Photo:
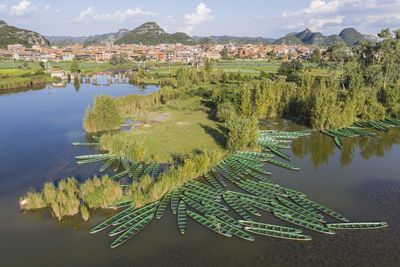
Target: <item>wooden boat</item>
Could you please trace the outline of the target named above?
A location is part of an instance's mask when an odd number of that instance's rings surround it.
[[[291,164],[279,161],[272,159],[268,158],[270,159],[266,159],[267,162],[274,164],[278,166],[284,167],[292,170],[299,170],[299,168]]]
[[[329,234],[332,235],[336,233],[334,231],[319,224],[314,224],[307,221],[295,218],[289,215],[280,213],[274,212],[274,214],[276,217],[286,221],[303,227],[309,229],[326,234]]]
[[[100,157],[89,159],[81,160],[77,161],[77,164],[80,165],[84,164],[97,162],[106,160],[110,157],[107,156],[103,156],[105,157]]]
[[[186,204],[193,208],[202,213],[206,213],[207,211],[207,209],[202,205],[196,201],[184,195],[180,195],[181,198],[185,203]]]
[[[115,158],[114,157],[109,159],[100,167],[99,172],[103,172],[110,167],[113,162],[114,162]]]
[[[120,166],[121,162],[120,158],[118,157],[117,159],[116,157],[113,163],[113,168],[114,172],[117,172]]]
[[[152,214],[138,222],[128,230],[111,243],[111,248],[115,248],[121,245],[127,241],[139,232],[149,223],[150,223],[154,216],[154,214]]]
[[[132,206],[125,209],[116,214],[104,221],[94,227],[90,229],[89,234],[93,234],[103,230],[107,228],[112,225],[112,223],[120,218],[121,218],[130,213],[134,210],[135,206],[136,205],[132,205]]]
[[[308,205],[332,217],[340,220],[345,222],[349,222],[349,220],[345,217],[337,212],[334,211],[320,204],[310,200],[309,199],[295,196],[291,196],[292,199],[298,204],[303,207]]]
[[[222,211],[211,206],[206,204],[204,207],[206,208],[207,212],[204,213],[212,214],[226,222],[237,227],[241,227],[241,224],[234,218]]]
[[[134,175],[135,170],[136,170],[139,165],[139,163],[133,163],[130,167],[128,176],[130,177],[128,178],[132,178]]]
[[[130,165],[128,161],[128,160],[123,157],[121,157],[121,161],[122,165],[124,168],[124,169],[129,171],[130,167]]]
[[[190,198],[203,204],[203,205],[206,204],[210,205],[222,210],[230,210],[226,206],[218,202],[216,202],[198,195],[191,193],[187,191],[185,191],[184,194],[185,195]]]
[[[213,176],[222,186],[226,187],[227,186],[227,182],[221,175],[220,177],[222,178],[218,178],[217,175],[217,171],[213,166],[212,171]]]
[[[85,143],[73,142],[72,145],[77,146],[96,146],[99,144],[97,143]]]
[[[243,220],[239,220],[239,224],[240,222],[243,226],[248,227],[259,228],[271,230],[282,232],[298,233],[302,233],[302,230],[300,229],[289,227],[278,225],[270,224],[259,222],[249,221]]]
[[[99,157],[103,157],[110,156],[109,154],[94,154],[92,155],[87,155],[75,156],[75,160],[76,159],[82,160],[95,158]]]
[[[109,234],[110,237],[113,236],[117,235],[127,230],[143,219],[147,217],[151,214],[154,214],[155,208],[154,206],[154,208],[147,210],[142,213],[137,215],[137,216],[130,220],[120,225],[116,228],[112,230]]]
[[[219,192],[221,192],[225,190],[225,188],[213,177],[207,173],[205,173],[204,176],[207,181]]]
[[[93,135],[92,136],[92,137],[95,141],[100,142],[100,137]]]
[[[335,136],[334,140],[335,140],[336,145],[340,148],[344,147],[343,146],[342,142],[340,138],[341,137]]]
[[[119,208],[131,206],[134,202],[133,203],[133,199],[129,199],[131,200],[122,201],[118,202],[113,205],[110,205],[108,208],[118,209]]]
[[[189,210],[186,211],[189,216],[197,222],[201,224],[207,228],[215,232],[224,236],[230,237],[232,236],[230,232],[228,232],[222,228],[221,228],[216,225],[211,221],[204,217],[199,214],[196,213]]]
[[[267,204],[271,203],[272,201],[275,202],[276,202],[276,200],[273,196],[271,197],[260,197],[252,195],[245,193],[233,191],[227,191],[228,193],[233,194],[239,197],[239,198],[243,200],[245,199],[249,199],[255,201],[256,201]]]
[[[218,197],[222,194],[214,188],[205,184],[199,182],[192,179],[188,179],[188,180],[185,184],[185,186],[193,189],[194,190],[206,193],[210,195],[214,195],[214,196]]]
[[[330,223],[326,224],[327,227],[331,229],[346,230],[351,230],[370,229],[375,229],[384,228],[388,226],[388,223],[386,222],[354,222],[352,223]]]
[[[127,170],[123,171],[111,177],[110,178],[110,179],[115,180],[117,180],[121,178],[126,175],[128,175],[129,171],[130,170]]]
[[[308,241],[312,239],[312,237],[307,235],[299,234],[295,233],[283,232],[271,230],[263,228],[245,227],[245,230],[249,232],[262,235],[279,238],[294,240],[304,241]]]
[[[256,209],[252,206],[247,203],[228,191],[227,190],[226,194],[229,195],[235,199],[240,206],[241,207],[248,212],[256,216],[261,216],[257,209]]]
[[[227,194],[223,194],[223,197],[226,203],[241,217],[246,220],[253,220],[251,216],[249,215],[245,209],[241,207],[239,202],[237,198],[235,196]]]
[[[151,210],[158,206],[159,202],[160,201],[156,201],[154,202],[149,204],[145,206],[133,211],[118,219],[114,221],[113,221],[112,225],[115,226],[120,225],[129,221],[133,219],[137,216],[149,210]]]
[[[270,212],[272,211],[272,207],[268,204],[261,202],[246,198],[241,198],[243,201],[252,206],[262,210]]]
[[[301,207],[292,202],[289,201],[281,197],[277,196],[277,198],[282,204],[299,213],[316,220],[321,222],[325,223],[326,221],[322,215],[318,213],[308,211],[308,210]]]
[[[205,199],[211,200],[212,201],[221,202],[221,197],[218,196],[218,197],[205,193],[201,191],[195,190],[191,188],[184,187],[181,189],[185,192],[188,192],[195,195]]]
[[[255,241],[255,238],[248,233],[239,228],[227,223],[224,221],[219,219],[213,215],[207,214],[204,216],[216,225],[221,228],[223,228],[227,231],[236,236],[243,239],[250,241]]]
[[[179,193],[180,189],[178,187],[176,188],[172,191],[171,200],[171,210],[174,215],[176,214],[179,203],[180,198]]]
[[[141,175],[143,170],[143,165],[141,164],[139,164],[135,171],[133,175],[133,178],[132,179],[137,181]]]
[[[271,146],[268,146],[268,149],[272,152],[280,157],[289,161],[291,160],[290,156],[278,150]]]
[[[158,207],[156,214],[156,218],[159,219],[163,216],[166,210],[166,209],[171,201],[172,193],[172,191],[168,191],[170,192],[167,192],[161,201],[159,206]]]
[[[186,215],[186,206],[184,201],[180,201],[179,205],[178,206],[177,218],[178,226],[179,230],[181,234],[185,234],[186,228],[186,224],[187,220]]]

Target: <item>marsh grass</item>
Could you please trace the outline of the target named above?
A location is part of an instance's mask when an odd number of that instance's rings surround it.
[[[89,209],[84,205],[81,205],[80,209],[81,215],[84,221],[87,221],[89,219],[90,215]]]

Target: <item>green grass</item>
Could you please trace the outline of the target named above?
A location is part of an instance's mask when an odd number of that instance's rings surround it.
[[[179,103],[179,109],[172,105],[165,106],[156,111],[167,114],[166,120],[149,123],[150,127],[141,127],[133,130],[132,134],[140,147],[145,148],[145,161],[154,155],[158,157],[160,162],[170,161],[172,155],[178,154],[182,156],[186,154],[200,152],[198,151],[209,152],[225,152],[225,139],[218,123],[208,118],[208,114],[202,111],[196,110],[190,110],[190,108],[200,104],[199,100],[190,99],[183,102]]]

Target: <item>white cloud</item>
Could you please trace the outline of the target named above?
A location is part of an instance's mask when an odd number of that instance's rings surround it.
[[[37,10],[37,7],[33,5],[32,4],[30,1],[23,0],[17,5],[15,5],[11,6],[9,13],[12,16],[23,16],[36,10]]]
[[[97,14],[95,10],[94,10],[92,6],[89,6],[87,10],[81,12],[79,16],[76,19],[76,21],[93,20],[98,20],[119,21],[124,21],[128,18],[133,17],[153,16],[156,14],[155,13],[147,11],[145,11],[139,8],[131,9],[127,9],[123,11],[117,11],[113,13],[105,14]]]
[[[180,30],[190,34],[192,30],[193,30],[195,26],[203,22],[214,19],[213,18],[210,14],[212,11],[211,9],[207,7],[204,3],[200,3],[196,8],[195,13],[185,14],[184,17],[184,21],[186,25],[180,28]]]
[[[61,13],[61,10],[60,9],[56,9],[54,12],[57,14]]]
[[[45,11],[49,10],[51,6],[49,5],[50,4],[46,5],[44,9]]]
[[[316,19],[314,18],[310,19],[309,24],[311,25],[310,28],[313,31],[322,29],[324,25],[329,24],[341,24],[345,18],[344,16],[340,16],[340,15],[335,17],[329,18]]]
[[[282,23],[284,29],[301,30],[307,27],[313,30],[320,30],[328,34],[336,33],[345,27],[353,27],[364,33],[377,33],[383,28],[397,28],[400,23],[400,0],[310,0],[306,7],[296,10],[287,10],[282,13],[279,19]]]
[[[348,4],[357,3],[361,2],[359,1],[361,0],[333,0],[329,1],[319,0],[314,0],[310,3],[309,7],[296,11],[284,11],[282,14],[283,17],[298,16],[308,15],[319,14],[326,14],[336,12],[342,7]],[[372,1],[368,1],[366,2],[370,2]]]

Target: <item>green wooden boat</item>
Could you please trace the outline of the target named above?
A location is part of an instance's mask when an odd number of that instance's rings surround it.
[[[130,213],[134,210],[135,206],[136,205],[132,205],[132,206],[125,209],[116,214],[104,221],[94,227],[90,229],[89,234],[93,234],[103,230],[107,228],[112,225],[112,223],[120,218],[121,218]]]
[[[308,241],[312,239],[312,237],[307,235],[299,234],[295,233],[283,232],[272,230],[267,229],[263,228],[245,227],[245,230],[252,233],[263,235],[271,237],[281,238],[286,239],[304,241]]]
[[[295,196],[291,196],[292,200],[294,201],[301,206],[304,207],[308,205],[314,208],[315,209],[320,211],[332,217],[345,222],[349,222],[349,220],[345,217],[337,212],[334,211],[320,204],[310,200],[309,199]]]
[[[130,177],[128,178],[132,178],[134,175],[135,170],[136,170],[139,165],[139,163],[133,163],[130,167],[128,176]]]
[[[233,194],[229,191],[226,192],[227,195],[231,195],[235,200],[236,198],[237,203],[244,209],[248,212],[256,216],[261,216],[261,215],[258,211],[258,210],[241,199],[237,196]]]
[[[104,157],[109,156],[110,158],[110,155],[108,154],[93,154],[91,155],[85,155],[75,156],[75,160],[76,159],[82,160],[95,158],[100,157]]]
[[[139,164],[135,171],[133,175],[133,179],[132,177],[133,180],[138,180],[142,173],[143,169],[143,165],[141,164]]]
[[[237,196],[241,199],[243,200],[248,199],[255,201],[257,201],[263,203],[268,204],[272,202],[276,202],[276,199],[273,197],[260,197],[252,195],[245,193],[233,191],[226,191]]]
[[[255,238],[248,233],[237,227],[231,225],[220,219],[219,219],[213,215],[207,214],[204,216],[219,227],[224,229],[234,235],[240,238],[250,241],[255,241]]]
[[[250,220],[249,221],[253,220],[252,218],[247,212],[244,208],[242,208],[240,204],[238,199],[235,196],[227,194],[223,194],[223,197],[226,203],[241,217],[246,220]]]
[[[188,180],[185,184],[185,186],[192,188],[195,190],[207,193],[211,195],[219,196],[222,194],[214,188],[212,187],[199,182],[192,179],[188,179]]]
[[[335,140],[336,145],[340,148],[344,147],[343,146],[342,142],[340,138],[341,137],[335,136],[334,140]]]
[[[270,212],[272,211],[272,207],[268,204],[261,202],[256,201],[251,199],[243,198],[242,199],[243,201],[252,206],[262,210]]]
[[[289,161],[291,160],[290,156],[282,152],[277,149],[276,149],[271,146],[269,146],[268,149],[272,152],[280,157]]]
[[[138,215],[132,219],[126,222],[112,230],[109,234],[110,237],[113,236],[117,235],[129,229],[137,223],[143,219],[154,213],[155,209],[155,206],[154,208],[147,210],[142,213]]]
[[[212,214],[226,222],[230,224],[240,228],[241,226],[241,224],[234,218],[224,212],[209,205],[205,204],[206,212],[204,213]]]
[[[73,142],[72,145],[77,146],[96,146],[100,144],[98,143],[85,143]]]
[[[212,170],[212,174],[214,175],[212,175],[222,186],[226,187],[227,186],[227,182],[221,175],[219,179],[217,176],[219,175],[217,175],[218,173],[217,171],[213,166]]]
[[[258,180],[263,182],[272,184],[276,184],[277,183],[272,180],[266,177],[265,176],[258,173],[254,172],[250,170],[249,172],[249,176],[250,176]]]
[[[180,201],[179,205],[178,206],[177,218],[178,226],[179,230],[181,234],[185,234],[186,230],[186,224],[187,220],[186,215],[186,206],[184,201]]]
[[[111,248],[115,248],[121,245],[127,241],[139,232],[149,223],[150,223],[154,216],[154,214],[152,214],[138,222],[128,230],[112,242],[111,247]]]
[[[158,175],[159,175],[161,166],[159,165],[161,164],[156,163],[150,175],[154,180]]]
[[[158,206],[159,202],[160,201],[156,201],[154,202],[149,204],[145,206],[133,211],[118,219],[114,221],[113,221],[112,225],[115,226],[117,226],[125,223],[133,219],[137,216],[149,210],[151,210]]]
[[[205,173],[204,176],[207,181],[220,193],[226,189],[213,177],[207,173]]]
[[[211,200],[212,201],[221,202],[221,197],[216,197],[212,195],[207,194],[201,191],[198,191],[190,188],[184,187],[183,188],[184,192],[188,192],[205,199]]]
[[[129,171],[130,167],[130,165],[128,161],[128,160],[123,157],[121,157],[121,162],[124,169]]]
[[[273,213],[279,213],[289,215],[294,218],[306,221],[313,224],[318,224],[322,226],[323,224],[322,222],[299,212],[282,205],[276,202],[275,203],[271,203]]]
[[[196,213],[189,210],[186,211],[189,216],[197,222],[201,224],[207,228],[211,230],[224,236],[230,237],[233,235],[229,232],[228,232],[222,228],[220,227],[219,227],[211,221],[204,217],[199,214]]]
[[[120,158],[115,158],[114,162],[113,163],[113,168],[114,172],[117,172],[120,166],[121,162]]]
[[[126,175],[128,175],[129,171],[130,170],[127,170],[123,171],[111,177],[110,178],[110,179],[115,180],[117,180],[121,178]]]
[[[79,165],[91,163],[107,160],[110,157],[106,156],[104,157],[99,157],[90,159],[80,160],[76,162]]]
[[[176,188],[172,191],[171,200],[171,210],[174,215],[177,213],[177,210],[179,203],[180,198],[179,193],[180,189],[178,187]]]
[[[239,223],[246,227],[259,228],[277,231],[281,232],[296,233],[302,233],[302,230],[300,229],[289,227],[271,224],[264,223],[260,222],[249,221],[243,220],[239,220]]]
[[[306,216],[321,222],[326,223],[326,221],[322,215],[318,213],[308,211],[308,210],[303,208],[300,206],[281,197],[277,196],[277,199],[283,204],[293,210],[301,214],[303,214]]]
[[[150,174],[153,169],[155,165],[155,163],[151,163],[151,164],[147,166],[144,170],[142,176],[143,174],[143,176],[148,174],[149,176]]]
[[[257,182],[250,180],[246,180],[244,183],[255,188],[257,188],[261,190],[264,190],[273,194],[282,196],[287,197],[288,195],[287,193],[279,188],[275,187],[271,187],[267,186],[269,184],[264,184],[261,182]]]
[[[166,209],[171,201],[172,193],[172,191],[168,191],[162,199],[159,206],[158,207],[156,214],[156,218],[159,219],[163,216],[166,210]]]
[[[92,136],[92,137],[95,141],[100,142],[100,137],[93,135]]]
[[[267,162],[274,164],[278,166],[287,168],[293,170],[299,170],[299,168],[291,164],[279,161],[272,159],[266,159]]]
[[[100,167],[99,172],[103,172],[110,167],[113,162],[114,162],[115,158],[114,157],[109,159]]]
[[[181,199],[188,205],[193,208],[202,213],[206,213],[207,211],[207,209],[202,205],[196,201],[184,195],[180,195]]]
[[[320,132],[330,137],[335,138],[336,136],[336,135],[324,130],[320,130]]]
[[[329,234],[332,235],[336,233],[334,231],[319,224],[314,224],[304,220],[298,219],[286,214],[274,212],[274,214],[276,217],[291,223],[301,226],[305,228],[319,232],[326,234]]]
[[[129,200],[117,202],[114,204],[109,206],[108,208],[112,208],[115,209],[131,206],[133,203],[133,199],[131,199]]]
[[[222,210],[230,210],[226,206],[218,202],[213,201],[198,195],[191,193],[187,191],[185,191],[184,194],[185,195],[190,198],[203,204],[203,205],[206,204],[210,205]]]
[[[326,224],[327,227],[331,229],[346,230],[351,230],[370,229],[375,229],[384,228],[388,226],[388,223],[386,222],[354,222],[352,223],[330,223]]]

